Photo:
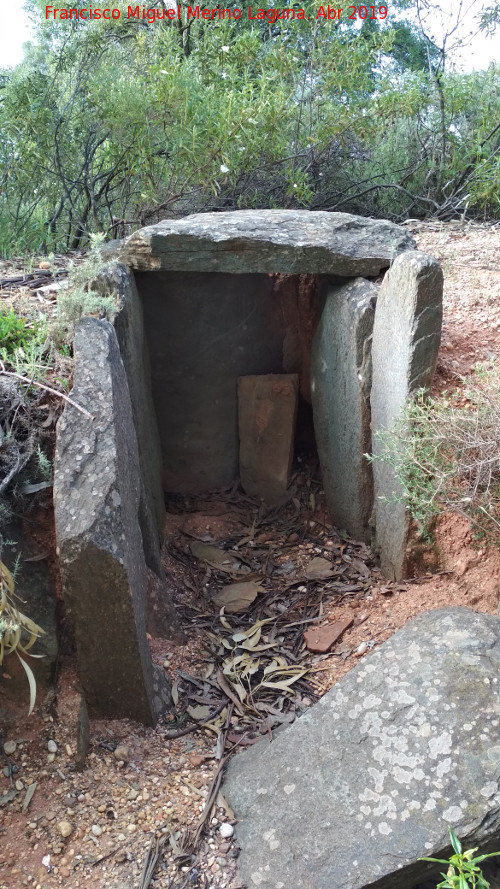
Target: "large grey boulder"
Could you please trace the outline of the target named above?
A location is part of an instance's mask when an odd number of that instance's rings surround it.
[[[203,271],[238,273],[332,274],[342,276],[373,276],[385,269],[398,254],[415,246],[413,239],[403,228],[384,220],[375,220],[349,214],[301,210],[246,210],[227,213],[201,213],[177,220],[166,220],[138,231],[127,239],[119,254],[122,261],[133,268],[142,270]]]
[[[311,360],[311,392],[316,442],[322,471],[323,484],[331,518],[335,524],[357,539],[370,540],[369,522],[373,504],[373,488],[372,469],[364,455],[371,450],[370,408],[371,370],[371,342],[377,287],[364,279],[360,278],[329,291],[312,345]]]
[[[429,876],[431,865],[417,860],[420,856],[445,857],[449,849],[448,824],[470,845],[487,850],[500,843],[500,700],[499,696],[500,622],[497,617],[462,608],[445,608],[421,614],[356,666],[309,711],[270,743],[265,739],[230,762],[224,793],[238,820],[236,835],[240,847],[240,879],[243,885],[265,889],[409,889]]]
[[[54,499],[56,526],[64,595],[75,630],[79,676],[87,702],[105,716],[128,717],[151,725],[170,704],[169,684],[164,670],[153,665],[146,637],[146,594],[147,576],[139,521],[140,481],[139,456],[126,377],[114,329],[109,322],[85,317],[78,326],[75,338],[75,372],[72,399],[93,416],[93,420],[69,404],[58,422],[54,477]]]
[[[415,251],[410,251],[398,257],[385,277],[379,292],[374,324],[372,351],[373,376],[371,400],[372,424],[372,447],[375,457],[382,458],[387,446],[383,436],[402,420],[402,411],[411,393],[421,388],[429,387],[433,378],[441,336],[443,275],[441,268],[434,257]],[[397,465],[376,459],[373,465],[374,479],[376,539],[380,553],[382,572],[391,579],[399,579],[404,575],[406,567],[406,547],[408,532],[408,514],[401,496],[401,485],[397,479]]]

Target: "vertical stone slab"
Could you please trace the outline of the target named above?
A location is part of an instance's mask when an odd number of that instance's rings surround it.
[[[113,321],[126,374],[139,453],[140,473],[140,489],[139,520],[148,572],[147,597],[147,630],[152,635],[182,641],[183,635],[168,587],[168,583],[161,561],[161,545],[165,517],[164,496],[162,484],[162,457],[160,440],[151,390],[151,373],[148,347],[145,336],[142,305],[132,272],[120,263],[114,261],[106,266],[95,283],[102,293],[114,295],[118,299],[119,307]]]
[[[371,468],[364,454],[370,451],[371,443],[370,421],[371,345],[375,302],[378,291],[375,285],[362,278],[357,279],[329,291],[313,342],[311,357],[311,391],[316,441],[329,513],[334,523],[357,539],[370,540],[369,521],[373,503],[373,485]]]
[[[157,566],[159,543],[162,537],[165,512],[161,479],[162,467],[161,448],[151,390],[151,375],[147,345],[145,338],[141,301],[132,272],[120,263],[114,262],[106,266],[95,283],[101,292],[112,295],[117,298],[119,306],[113,321],[127,378],[138,444],[141,475],[141,498],[139,514],[147,562],[155,571]]]
[[[239,377],[238,384],[240,454],[240,475],[242,487],[247,494],[261,498],[269,506],[282,504],[286,495],[292,458],[298,398],[298,374],[271,374],[269,375]]]
[[[380,287],[375,316],[372,351],[373,377],[371,401],[372,419],[372,449],[376,458],[384,454],[384,444],[380,434],[390,430],[399,420],[406,401],[412,392],[430,385],[434,373],[441,336],[443,273],[435,257],[416,251],[410,251],[398,256]],[[377,459],[373,463],[374,476],[376,539],[380,554],[382,571],[388,578],[399,579],[404,576],[406,565],[405,553],[408,533],[408,515],[403,501],[396,499],[402,495],[394,466]]]
[[[128,717],[151,725],[170,704],[170,689],[164,670],[153,665],[146,637],[146,566],[138,517],[140,494],[139,456],[126,377],[115,332],[110,322],[85,317],[78,326],[75,338],[75,372],[72,399],[92,415],[93,420],[68,404],[58,424],[54,476],[54,499],[56,526],[64,595],[75,631],[79,675],[88,704],[108,717]]]

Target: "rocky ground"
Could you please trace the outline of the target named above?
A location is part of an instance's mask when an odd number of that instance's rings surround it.
[[[366,654],[420,611],[455,604],[495,614],[500,592],[500,553],[476,546],[466,521],[459,515],[444,515],[437,527],[435,554],[417,576],[402,584],[385,584],[367,547],[344,537],[328,525],[315,460],[295,466],[295,497],[283,510],[267,515],[235,491],[213,498],[169,502],[164,545],[165,567],[174,582],[188,640],[183,647],[151,639],[154,658],[165,666],[174,681],[175,713],[153,730],[124,721],[91,720],[91,748],[84,771],[75,770],[78,687],[70,655],[63,656],[56,699],[49,694],[28,720],[25,701],[0,700],[4,749],[4,774],[0,776],[0,888],[73,889],[89,885],[96,889],[238,889],[237,852],[231,837],[235,818],[219,785],[225,757],[293,720]],[[434,391],[450,390],[479,362],[487,364],[498,355],[500,342],[500,277],[498,273],[500,226],[452,223],[414,225],[420,249],[438,256],[445,272],[445,322]],[[224,692],[224,664],[237,655],[234,631],[247,634],[249,659],[275,659],[294,694],[279,686],[255,693],[256,714],[247,701],[232,701]],[[236,575],[226,579],[241,583],[264,577],[263,588],[246,610],[220,619],[213,597],[220,592],[220,574],[214,564],[214,548],[231,544]],[[319,652],[310,632],[304,645],[303,630],[332,634],[340,625],[347,627],[328,653]],[[43,310],[55,295],[37,288],[29,295],[17,288],[5,296],[12,301],[37,298]],[[12,274],[13,264],[0,264],[0,275]],[[147,867],[159,853],[153,876]],[[190,729],[196,717],[204,727]],[[236,596],[248,595],[240,586]],[[256,647],[265,644],[267,654]]]

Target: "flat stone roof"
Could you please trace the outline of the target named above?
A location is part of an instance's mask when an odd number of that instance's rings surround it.
[[[119,251],[118,258],[133,269],[144,271],[166,270],[234,273],[328,274],[347,277],[375,276],[388,267],[399,253],[416,247],[414,240],[404,228],[385,220],[379,220],[343,213],[301,210],[246,210],[224,213],[202,213],[175,220],[166,220],[139,230],[127,239]]]

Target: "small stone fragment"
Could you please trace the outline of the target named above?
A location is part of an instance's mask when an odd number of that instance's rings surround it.
[[[304,640],[307,647],[310,651],[321,653],[326,653],[341,636],[346,629],[352,625],[353,621],[352,616],[323,627],[310,627],[304,634]]]
[[[129,757],[128,748],[123,745],[119,745],[114,752],[114,756],[117,761],[127,762]]]
[[[7,756],[14,754],[17,745],[15,741],[7,741],[4,745],[4,751]]]
[[[17,781],[16,779],[15,786],[16,790],[21,791],[24,789],[24,783],[19,778]]]
[[[97,824],[93,824],[91,828],[91,831],[93,835],[97,837],[101,836],[102,832],[102,828],[98,825]]]
[[[232,837],[234,832],[234,827],[230,824],[225,822],[220,825],[219,831],[220,835],[225,839]]]
[[[203,755],[197,754],[191,754],[189,757],[189,763],[193,768],[197,768],[204,764],[205,758]]]
[[[68,838],[71,834],[73,829],[71,824],[67,821],[64,820],[58,823],[58,830],[60,834],[64,838]]]
[[[57,744],[54,740],[50,739],[47,744],[47,748],[49,752],[50,753],[56,753],[58,749]]]

